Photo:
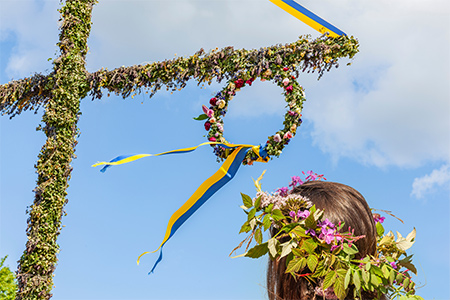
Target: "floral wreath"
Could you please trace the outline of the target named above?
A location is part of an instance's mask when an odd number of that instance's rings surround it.
[[[318,286],[315,290],[316,295],[328,299],[344,299],[353,287],[353,295],[355,299],[361,299],[361,290],[377,293],[378,297],[384,294],[392,298],[424,300],[419,296],[415,295],[415,284],[411,278],[410,272],[417,274],[416,269],[412,262],[412,255],[407,255],[406,250],[411,247],[414,242],[416,234],[415,229],[404,238],[398,231],[396,241],[393,232],[385,234],[382,224],[385,218],[377,214],[373,214],[377,232],[377,250],[375,256],[368,255],[361,259],[354,258],[358,251],[354,243],[365,236],[354,236],[354,230],[342,231],[345,223],[334,224],[323,217],[324,211],[316,208],[307,198],[291,193],[295,187],[309,181],[325,179],[323,176],[309,171],[304,181],[298,176],[293,176],[289,187],[284,187],[271,194],[262,191],[260,183],[263,174],[254,182],[258,191],[256,197],[252,199],[248,195],[242,194],[243,208],[247,215],[247,220],[242,226],[240,232],[251,233],[232,252],[240,248],[247,242],[246,253],[234,257],[243,257],[258,258],[268,253],[272,260],[278,260],[286,256],[286,272],[297,278],[302,277],[311,282],[316,282]],[[278,229],[277,233],[267,241],[263,242],[263,232],[272,227]],[[248,250],[253,238],[257,244]],[[280,242],[280,238],[290,238],[285,242]]]
[[[258,156],[265,157],[279,156],[284,148],[295,135],[298,127],[302,124],[301,113],[305,99],[304,90],[295,79],[297,78],[290,72],[295,70],[296,64],[290,68],[286,67],[282,67],[278,65],[274,70],[268,69],[261,74],[261,81],[271,80],[283,89],[283,92],[288,109],[285,115],[284,123],[284,128],[278,131],[273,135],[269,137],[264,147],[260,150],[259,155],[249,150],[242,164],[251,164],[258,159]],[[206,120],[204,127],[208,132],[207,137],[210,142],[215,142],[228,143],[223,135],[224,129],[223,119],[227,111],[228,105],[237,92],[247,85],[251,86],[255,78],[248,73],[244,73],[229,80],[225,88],[218,92],[215,97],[211,98],[209,108],[203,104],[202,108],[204,113],[193,119],[200,120]],[[214,152],[218,159],[226,159],[232,151],[219,145],[212,145]]]

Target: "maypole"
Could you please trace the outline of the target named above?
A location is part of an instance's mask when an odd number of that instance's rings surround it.
[[[56,267],[59,247],[56,241],[61,229],[61,220],[64,213],[64,206],[67,202],[66,193],[72,169],[70,164],[74,155],[77,133],[78,135],[77,123],[80,113],[80,100],[88,93],[87,74],[85,67],[85,59],[87,52],[87,40],[91,27],[91,13],[95,0],[68,0],[60,10],[62,24],[58,44],[61,54],[54,62],[54,70],[49,79],[54,87],[48,95],[42,120],[45,126],[40,129],[46,134],[47,139],[39,154],[36,166],[38,177],[34,202],[29,211],[26,248],[20,260],[17,272],[18,288],[16,299],[48,299],[52,296],[51,292],[53,285],[53,273]]]

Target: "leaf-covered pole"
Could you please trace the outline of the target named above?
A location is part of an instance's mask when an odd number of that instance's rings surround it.
[[[54,61],[54,71],[46,80],[53,82],[53,87],[46,100],[45,111],[42,120],[44,124],[42,129],[48,138],[41,150],[36,167],[38,176],[34,202],[29,211],[30,215],[28,220],[26,249],[20,259],[17,273],[18,287],[16,299],[48,299],[52,296],[51,292],[53,285],[53,273],[56,267],[58,250],[57,237],[60,232],[64,206],[67,202],[66,191],[72,168],[70,164],[74,155],[74,148],[76,144],[77,128],[77,121],[80,114],[79,108],[80,100],[88,93],[87,73],[85,69],[85,58],[87,51],[87,40],[91,26],[91,13],[95,0],[67,0],[60,10],[61,18],[61,30],[58,44],[61,54],[59,58]],[[34,80],[44,80],[38,78]]]
[[[88,78],[91,94],[94,99],[102,97],[102,88],[117,94],[125,98],[138,93],[143,89],[149,89],[152,97],[163,86],[173,91],[185,87],[188,80],[195,79],[199,84],[209,83],[213,80],[220,82],[224,79],[229,79],[239,76],[244,72],[256,78],[263,76],[266,71],[287,67],[298,72],[318,72],[319,77],[334,66],[338,67],[338,59],[345,57],[351,58],[358,52],[359,42],[352,37],[343,36],[338,38],[320,37],[315,39],[305,36],[292,43],[250,50],[227,47],[206,52],[202,49],[192,56],[176,58],[148,64],[118,68],[110,71],[103,69],[90,74]],[[10,82],[0,86],[0,113],[10,115],[11,118],[27,110],[37,109],[47,103],[49,94],[52,89],[56,88],[53,73],[47,76],[37,74],[31,77]]]

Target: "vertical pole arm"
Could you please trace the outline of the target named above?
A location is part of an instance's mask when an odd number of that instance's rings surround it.
[[[60,21],[61,25],[58,45],[61,55],[53,62],[54,66],[53,80],[55,84],[49,100],[46,105],[42,121],[44,126],[40,129],[46,134],[47,139],[38,157],[38,161],[35,166],[38,176],[34,202],[29,209],[28,225],[26,232],[28,238],[25,249],[19,261],[17,273],[18,288],[16,299],[32,300],[37,299],[50,299],[53,285],[53,273],[56,267],[59,248],[57,237],[60,233],[62,217],[64,213],[64,206],[67,202],[66,193],[72,169],[70,164],[74,155],[76,140],[78,134],[77,123],[80,113],[80,99],[86,96],[88,89],[87,78],[88,74],[85,68],[85,59],[87,52],[87,41],[90,31],[92,10],[95,0],[67,0],[59,11],[61,15]]]

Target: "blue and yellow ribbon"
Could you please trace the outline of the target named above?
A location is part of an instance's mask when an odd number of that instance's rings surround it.
[[[137,263],[139,264],[140,258],[147,253],[154,253],[160,250],[160,254],[149,274],[153,273],[156,267],[162,259],[162,249],[165,244],[191,215],[199,208],[216,192],[232,179],[235,175],[248,151],[254,151],[258,156],[258,161],[267,162],[267,158],[260,155],[266,155],[262,149],[260,152],[260,146],[249,145],[245,144],[232,144],[213,142],[207,142],[194,147],[185,148],[156,154],[144,154],[120,156],[108,162],[100,162],[92,166],[106,165],[100,170],[103,172],[109,167],[113,165],[118,165],[130,162],[144,157],[153,156],[158,156],[168,154],[186,153],[194,150],[203,145],[217,145],[228,148],[236,148],[227,158],[220,168],[210,177],[200,185],[200,186],[186,202],[173,214],[169,220],[164,238],[160,246],[155,251],[142,253],[138,258]]]
[[[287,12],[300,20],[309,26],[318,31],[322,34],[329,32],[329,37],[338,37],[346,34],[342,31],[299,4],[292,0],[269,0],[273,3]]]

